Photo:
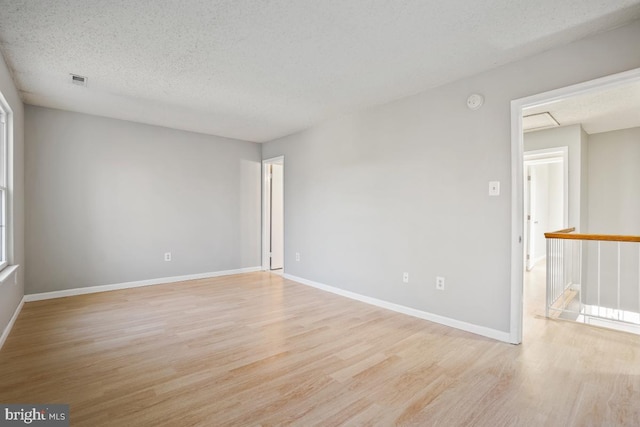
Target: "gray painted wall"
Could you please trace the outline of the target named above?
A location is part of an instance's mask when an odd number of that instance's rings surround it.
[[[548,174],[548,193],[549,215],[547,224],[549,230],[557,230],[562,229],[564,221],[564,190],[563,192],[564,169],[561,163],[555,163],[551,164],[547,164]]]
[[[24,276],[25,260],[24,237],[24,115],[23,104],[16,89],[3,57],[0,54],[0,90],[13,111],[13,131],[14,135],[13,158],[13,171],[11,179],[13,180],[13,206],[9,206],[13,223],[13,253],[9,253],[9,260],[11,264],[19,264],[21,267],[18,273],[17,285],[6,283],[0,285],[0,334],[4,331],[24,295]]]
[[[589,139],[589,229],[591,233],[610,234],[623,234],[640,235],[640,128],[628,129],[591,135]]]
[[[578,230],[584,232],[591,232],[589,229],[589,135],[580,127],[580,151],[581,157],[580,162],[580,221]]]
[[[640,67],[636,41],[640,39],[640,21],[630,25],[395,102],[330,121],[309,130],[267,143],[263,147],[263,158],[285,155],[285,273],[361,294],[505,332],[510,328],[511,173],[510,106],[511,100],[619,72]],[[475,91],[485,95],[485,104],[478,112],[466,109],[466,98]],[[502,194],[498,197],[488,197],[488,182],[492,180],[502,181]],[[435,290],[436,275],[446,276],[445,292]],[[402,284],[402,271],[410,272],[410,284]],[[295,262],[295,252],[301,253],[301,261]]]
[[[606,234],[640,235],[640,127],[590,135],[588,159],[589,167],[589,229],[591,233]],[[640,311],[639,269],[638,244],[622,243],[620,247],[620,308],[632,311]],[[617,254],[618,246],[616,242],[602,242],[600,246],[600,305],[613,308],[618,308],[617,292],[618,276]],[[587,257],[587,275],[583,281],[585,301],[590,304],[597,304],[598,266],[597,256],[598,250],[596,241],[585,244]]]
[[[26,106],[27,231],[26,248],[29,264],[26,270],[26,294],[91,286],[260,266],[260,148],[258,144],[57,110]],[[169,262],[163,260],[164,252],[172,252],[173,261]]]

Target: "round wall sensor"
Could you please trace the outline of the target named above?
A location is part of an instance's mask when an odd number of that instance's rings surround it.
[[[484,98],[482,95],[478,94],[473,94],[468,97],[467,101],[467,105],[469,109],[473,110],[477,110],[478,109],[482,106],[484,102]]]

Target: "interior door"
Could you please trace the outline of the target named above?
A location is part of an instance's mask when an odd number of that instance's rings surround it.
[[[533,202],[532,207],[532,230],[533,250],[531,254],[531,269],[539,261],[543,260],[546,256],[546,241],[544,233],[549,231],[549,215],[550,201],[549,163],[539,164],[532,167],[532,198]]]
[[[533,210],[535,189],[533,187],[534,184],[532,180],[532,166],[526,166],[525,170],[526,174],[525,181],[525,195],[524,199],[525,223],[525,238],[526,242],[525,249],[526,255],[526,260],[525,265],[528,272],[533,268],[534,239],[534,231],[532,215]]]
[[[270,195],[271,199],[270,208],[270,270],[277,270],[283,268],[284,250],[284,232],[283,228],[284,224],[283,187],[283,165],[277,164],[271,164],[271,177],[270,184],[271,188]]]

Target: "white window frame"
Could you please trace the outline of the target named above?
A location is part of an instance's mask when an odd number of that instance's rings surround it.
[[[11,204],[11,187],[12,153],[13,131],[12,125],[13,121],[13,114],[11,109],[2,94],[0,92],[0,161],[5,164],[0,165],[2,170],[0,178],[0,271],[4,270],[10,263],[13,251],[10,243],[13,235],[11,224],[12,224],[10,210]]]

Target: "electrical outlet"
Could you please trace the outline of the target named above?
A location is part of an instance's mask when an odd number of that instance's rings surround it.
[[[436,276],[436,289],[441,291],[445,290],[445,278],[443,277],[438,276],[437,278]]]
[[[404,283],[408,283],[409,281],[409,274],[408,272],[404,272],[403,275],[402,280]]]
[[[299,252],[296,252],[295,255],[295,261],[299,262],[301,258],[301,257]]]
[[[170,261],[172,260],[172,256],[171,252],[166,252],[164,255],[164,261]]]

